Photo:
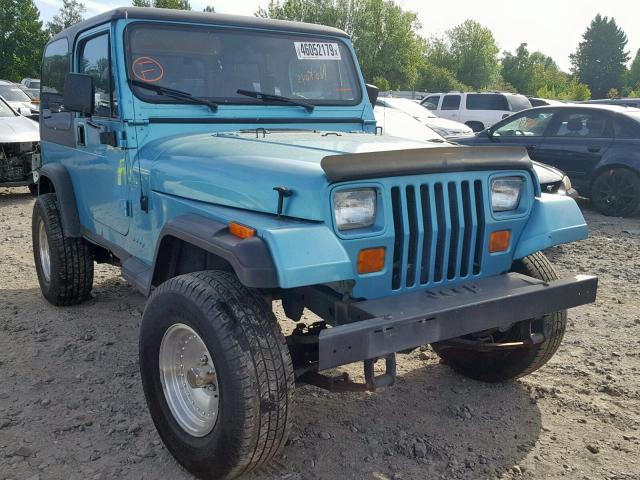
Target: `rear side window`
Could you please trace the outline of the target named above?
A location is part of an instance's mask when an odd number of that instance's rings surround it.
[[[563,112],[556,123],[555,127],[551,133],[551,136],[558,137],[572,137],[595,138],[611,138],[612,134],[608,117],[605,113],[598,111],[592,111],[588,112]]]
[[[441,110],[458,110],[460,106],[461,96],[459,95],[445,95],[442,103]]]
[[[425,99],[421,102],[422,105],[430,110],[436,110],[438,106],[440,99],[440,95],[433,95],[435,96],[430,96]]]
[[[50,43],[46,48],[43,58],[41,78],[41,103],[40,107],[42,114],[45,127],[57,130],[68,130],[71,126],[71,113],[61,111],[63,104],[63,96],[64,84],[66,76],[69,71],[69,49],[66,37]]]
[[[505,96],[500,94],[468,94],[466,98],[466,110],[490,110],[509,111],[510,109],[509,105]]]
[[[623,139],[640,139],[640,125],[636,122],[622,116],[616,116],[614,123],[614,134],[616,138]]]
[[[104,117],[116,116],[116,110],[114,102],[113,86],[114,84],[111,65],[109,37],[106,33],[86,40],[80,47],[79,73],[84,73],[93,77],[95,86],[95,105],[93,114],[97,116]]]
[[[531,108],[532,108],[533,104],[529,99],[522,95],[512,95],[510,94],[505,96],[510,106],[510,110],[516,112]]]

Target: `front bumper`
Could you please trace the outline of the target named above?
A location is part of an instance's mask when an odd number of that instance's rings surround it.
[[[582,275],[547,282],[517,273],[508,273],[450,287],[439,288],[402,295],[362,301],[350,305],[360,317],[369,319],[322,330],[319,336],[319,358],[318,369],[323,370],[358,361],[382,357],[392,353],[489,329],[507,326],[515,322],[538,317],[544,314],[594,302],[596,294],[598,277]]]

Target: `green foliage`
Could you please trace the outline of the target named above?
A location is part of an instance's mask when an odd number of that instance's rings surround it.
[[[376,76],[375,78],[374,76],[372,83],[381,91],[387,91],[391,90],[391,85],[389,81],[385,78],[380,76]]]
[[[63,3],[58,12],[47,25],[48,33],[52,36],[69,27],[83,20],[83,16],[86,10],[85,4],[78,0],[63,0]]]
[[[624,82],[626,70],[626,64],[630,58],[625,50],[628,40],[623,30],[619,28],[613,18],[602,17],[599,13],[586,30],[575,54],[571,54],[571,59],[573,70],[581,82],[587,84],[596,98],[603,98],[611,88],[622,89]]]
[[[455,90],[464,91],[471,89],[457,80],[454,73],[447,69],[424,61],[419,70],[419,80],[417,84],[416,89],[420,91],[431,92],[446,92]]]
[[[451,55],[454,63],[454,71],[458,80],[463,83],[477,89],[485,88],[491,84],[497,77],[499,64],[498,59],[499,48],[491,31],[474,20],[467,20],[462,24],[455,27],[447,32]]]
[[[132,0],[132,5],[136,7],[145,7],[164,8],[182,10],[192,10],[191,6],[188,0]],[[210,10],[205,9],[206,12]],[[206,8],[212,8],[211,6]]]
[[[208,13],[215,13],[215,8],[213,6],[209,5],[207,5],[203,10],[203,12]]]
[[[611,99],[620,97],[620,94],[617,88],[611,88],[607,94],[607,98]]]
[[[543,98],[567,101],[583,101],[591,99],[591,92],[588,86],[578,81],[578,80],[574,78],[569,80],[559,88],[558,87],[546,85],[542,87],[536,92],[536,96]]]
[[[406,11],[390,0],[285,0],[281,2],[277,0],[271,0],[267,8],[258,10],[257,16],[306,22],[333,26],[344,30],[351,36],[365,79],[372,79],[376,77],[383,77],[391,84],[392,88],[413,88],[418,78],[418,71],[424,46],[423,41],[417,32],[420,27],[415,13]]]
[[[502,65],[501,74],[504,81],[509,83],[519,92],[528,95],[533,95],[541,88],[545,86],[557,87],[556,82],[566,81],[566,74],[562,74],[553,59],[539,52],[530,53],[526,43],[522,43],[516,50],[515,55],[505,51],[502,61]]]
[[[43,47],[47,39],[47,35],[43,30],[43,24],[40,20],[40,13],[32,0],[0,0],[0,78],[16,81],[26,77],[39,77],[39,68]]]

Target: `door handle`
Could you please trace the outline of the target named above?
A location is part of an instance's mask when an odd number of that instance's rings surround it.
[[[588,152],[592,153],[596,153],[600,152],[601,148],[600,146],[590,146],[592,147],[588,147]]]
[[[77,128],[77,142],[79,146],[86,146],[86,138],[85,129],[84,125],[78,125]]]

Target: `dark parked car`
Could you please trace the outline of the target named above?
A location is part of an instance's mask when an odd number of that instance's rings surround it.
[[[454,139],[461,144],[521,145],[527,149],[532,159],[557,167],[567,173],[575,187],[582,196],[590,197],[595,208],[606,215],[629,216],[637,212],[640,205],[640,109],[608,105],[564,105],[534,108],[520,112],[471,137]]]

